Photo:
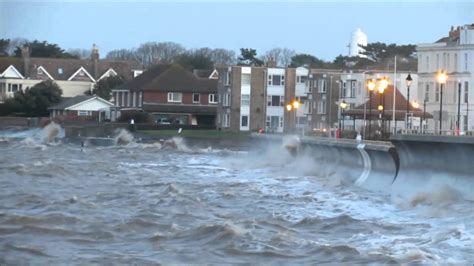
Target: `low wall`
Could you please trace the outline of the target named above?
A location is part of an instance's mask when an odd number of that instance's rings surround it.
[[[27,117],[0,117],[0,128],[13,127],[40,127],[44,126],[48,121],[49,123],[49,118],[47,117],[31,117],[33,118]]]

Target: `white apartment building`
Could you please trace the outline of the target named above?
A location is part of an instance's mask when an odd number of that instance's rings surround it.
[[[441,70],[447,70],[448,76],[446,83],[443,87],[442,112],[442,130],[450,131],[456,129],[458,110],[460,106],[460,130],[464,132],[474,130],[474,118],[471,112],[474,108],[470,107],[469,103],[474,103],[473,87],[474,81],[474,24],[452,28],[448,36],[441,39],[434,43],[417,45],[419,78],[418,81],[418,92],[421,97],[421,102],[426,101],[426,110],[434,115],[434,119],[428,122],[427,130],[439,130],[439,119],[441,96],[441,88],[436,78],[437,72]]]

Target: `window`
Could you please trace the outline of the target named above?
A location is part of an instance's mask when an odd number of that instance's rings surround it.
[[[241,83],[243,85],[250,85],[251,83],[251,74],[242,74],[242,78]]]
[[[424,100],[428,102],[429,100],[430,87],[429,83],[426,83],[425,93],[425,97]]]
[[[305,84],[307,78],[308,77],[304,76],[297,75],[296,78],[296,83],[299,84]]]
[[[217,99],[217,95],[215,94],[209,94],[209,103],[212,104],[216,104],[218,103]]]
[[[326,102],[325,100],[321,100],[319,101],[318,102],[318,114],[325,114],[326,112]]]
[[[230,106],[230,96],[232,95],[228,94],[223,94],[223,106],[227,107]]]
[[[436,69],[439,69],[440,67],[440,61],[439,54],[436,54]]]
[[[225,127],[229,127],[230,125],[230,115],[228,114],[223,114],[222,117],[222,126]]]
[[[342,88],[340,97],[343,98],[345,98],[347,94],[347,90],[346,83],[344,80],[342,83]]]
[[[198,93],[193,93],[193,103],[200,103],[200,94]]]
[[[447,60],[446,67],[449,71],[450,67],[450,55],[448,52],[447,56]]]
[[[463,115],[463,131],[468,131],[468,115]]]
[[[465,62],[464,66],[464,70],[467,71],[468,69],[468,53],[465,53],[464,56],[464,64]]]
[[[268,78],[268,85],[273,85],[278,86],[283,85],[285,84],[284,79],[285,79],[284,75],[269,75]]]
[[[38,67],[37,70],[37,74],[39,75],[43,75],[43,71],[41,67]]]
[[[92,114],[92,112],[90,111],[78,110],[77,113],[78,116],[91,116]]]
[[[267,98],[267,106],[283,106],[284,101],[284,97],[283,96],[273,95],[268,95]]]
[[[458,69],[458,58],[457,54],[454,54],[454,71],[457,71]]]
[[[440,98],[440,87],[439,83],[436,83],[435,99],[435,102],[439,102]]]
[[[182,93],[179,93],[172,92],[168,93],[168,102],[175,102],[179,103],[182,102]]]
[[[248,116],[241,116],[241,127],[248,127]]]
[[[280,127],[283,127],[283,117],[277,116],[268,116],[266,117],[266,121],[267,127],[271,130],[276,130]]]
[[[58,74],[63,74],[63,68],[58,68]]]
[[[355,94],[356,82],[357,84],[356,80],[352,80],[351,83],[350,93],[350,97],[353,98],[355,97]]]
[[[250,95],[246,94],[242,94],[241,97],[241,106],[250,106]]]
[[[223,76],[223,83],[225,86],[229,86],[230,84],[230,72],[228,71],[224,73],[226,74],[224,75]]]
[[[469,83],[466,81],[464,85],[464,103],[468,103],[469,101],[468,102],[469,98]]]
[[[326,80],[322,79],[320,80],[319,81],[318,92],[321,93],[326,93]]]
[[[430,64],[429,66],[430,63],[429,56],[426,56],[426,60],[425,64],[426,72],[429,72],[430,68]]]
[[[79,76],[84,76],[84,71],[80,70],[79,74],[78,72]]]

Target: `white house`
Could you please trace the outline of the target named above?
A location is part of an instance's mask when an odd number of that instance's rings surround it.
[[[458,115],[458,107],[460,111],[459,127],[461,131],[469,131],[474,130],[474,118],[471,111],[474,109],[468,104],[474,102],[473,88],[474,78],[474,24],[453,28],[452,27],[447,37],[442,38],[434,43],[417,45],[419,79],[418,80],[418,93],[420,96],[422,105],[426,99],[426,108],[428,112],[433,113],[433,120],[429,121],[425,128],[428,130],[439,130],[440,117],[441,87],[436,78],[436,74],[441,70],[445,70],[448,75],[447,82],[443,85],[442,104],[442,130],[451,131],[457,129]]]

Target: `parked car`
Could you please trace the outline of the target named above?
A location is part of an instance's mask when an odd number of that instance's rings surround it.
[[[160,119],[156,120],[156,124],[167,125],[168,125],[172,124],[172,121],[170,119],[166,118],[158,118]]]

